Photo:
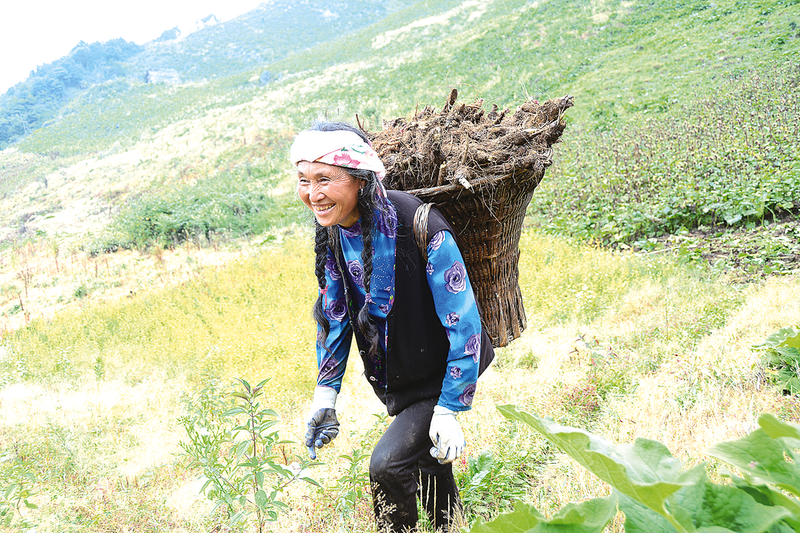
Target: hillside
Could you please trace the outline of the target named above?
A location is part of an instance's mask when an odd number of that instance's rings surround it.
[[[192,81],[227,77],[249,72],[306,51],[337,38],[350,35],[368,26],[379,24],[388,16],[415,4],[417,0],[394,0],[380,3],[348,0],[295,2],[284,0],[274,0],[262,4],[252,11],[229,21],[194,32],[182,39],[150,43],[144,52],[131,59],[129,72],[134,73],[156,68],[171,68],[177,70],[183,80]],[[259,76],[259,82],[265,84],[278,79],[283,72],[264,69]]]
[[[531,222],[547,231],[647,250],[675,247],[686,251],[686,257],[716,261],[719,267],[791,272],[798,265],[797,227],[792,218],[800,206],[798,86],[798,9],[796,3],[618,2],[583,3],[565,0],[530,3],[502,0],[487,2],[449,0],[444,2],[336,3],[271,3],[229,22],[205,28],[178,41],[152,42],[123,62],[125,75],[86,87],[60,111],[59,117],[0,153],[0,232],[6,245],[5,306],[20,306],[19,248],[27,243],[73,255],[124,248],[171,247],[186,239],[207,246],[209,234],[223,240],[306,220],[294,199],[284,153],[292,134],[318,115],[353,121],[357,114],[370,128],[425,105],[441,105],[450,87],[458,87],[463,101],[484,98],[485,106],[514,107],[525,100],[570,94],[576,97],[558,159],[531,205]],[[184,81],[177,85],[145,84],[141,73],[153,66],[176,69]],[[776,230],[761,231],[744,258],[736,249],[746,240],[729,231],[750,231],[771,221],[782,222]],[[202,221],[197,212],[244,212],[232,204],[248,196],[248,213]],[[174,205],[186,205],[186,211],[163,207],[159,197],[169,189]],[[163,220],[142,234],[136,217]],[[72,283],[58,298],[68,300],[80,284]],[[291,47],[295,33],[304,35],[301,47]],[[718,235],[715,245],[707,246],[709,234]],[[205,68],[216,64],[216,76]]]
[[[13,87],[0,97],[0,149],[13,144],[37,129],[70,113],[67,106],[95,86],[113,82],[113,92],[122,99],[133,86],[148,81],[148,73],[173,70],[177,75],[168,82],[198,82],[247,72],[258,66],[271,63],[329,40],[333,36],[343,36],[381,20],[388,15],[413,3],[402,0],[377,4],[366,2],[291,2],[275,0],[260,5],[257,9],[224,23],[211,25],[181,37],[178,32],[166,31],[161,37],[142,46],[116,39],[103,43],[79,43],[65,56],[57,61],[37,67],[27,80]],[[264,70],[259,76],[260,83],[265,84],[280,77],[283,73]],[[297,46],[296,35],[303,35],[302,46]]]
[[[61,118],[19,145],[20,151],[60,157],[105,151],[119,143],[124,148],[180,121],[200,120],[211,112],[231,112],[250,101],[255,110],[265,103],[288,122],[300,124],[321,112],[338,113],[351,119],[357,112],[378,127],[380,119],[403,115],[419,104],[438,104],[451,86],[459,86],[465,99],[479,97],[501,106],[515,105],[529,95],[542,98],[574,93],[578,104],[571,116],[576,126],[603,129],[645,116],[658,116],[734,83],[748,72],[791,61],[797,54],[797,25],[794,4],[787,2],[750,3],[740,10],[730,4],[652,2],[637,4],[610,2],[591,4],[563,2],[449,2],[384,3],[380,13],[370,12],[372,4],[355,2],[347,8],[356,12],[352,17],[321,17],[313,2],[290,9],[281,3],[268,4],[240,18],[193,33],[182,40],[151,43],[145,51],[130,58],[125,67],[127,76],[92,87],[60,114]],[[148,86],[142,83],[147,67],[175,67],[186,83],[178,87]],[[289,50],[292,34],[304,35],[302,47]],[[251,127],[259,117],[238,118],[240,128]],[[263,86],[259,80],[266,71],[273,80]],[[215,73],[203,69],[202,64],[214,65]],[[302,21],[302,29],[289,21]]]
[[[209,27],[180,40],[151,43],[119,63],[121,72],[73,92],[53,119],[0,152],[0,309],[0,446],[13,451],[0,466],[0,487],[30,488],[37,508],[11,514],[15,524],[34,524],[42,530],[210,531],[232,527],[200,494],[199,470],[184,454],[221,435],[234,377],[256,383],[269,376],[263,403],[276,411],[281,436],[296,441],[313,380],[311,303],[314,298],[309,216],[295,196],[294,175],[285,155],[294,134],[318,117],[364,122],[370,130],[429,105],[440,108],[454,86],[462,101],[513,109],[529,98],[575,97],[561,142],[529,209],[521,244],[520,284],[530,325],[524,335],[500,353],[483,379],[479,404],[464,419],[470,454],[456,468],[471,524],[525,500],[550,517],[567,502],[607,494],[609,487],[593,479],[544,440],[501,419],[494,405],[509,402],[623,443],[639,437],[658,439],[683,460],[697,464],[710,444],[749,433],[761,411],[798,421],[798,398],[780,384],[781,371],[753,347],[781,328],[800,325],[797,292],[800,261],[800,4],[797,0],[719,1],[613,0],[440,0],[270,3],[231,22]],[[378,431],[387,422],[356,367],[349,369],[342,406],[343,434],[312,474],[322,488],[292,487],[282,494],[291,505],[275,527],[281,531],[371,531],[364,462]],[[175,68],[182,78],[179,84],[145,84],[141,73],[150,67]],[[284,443],[273,450],[287,466],[299,458],[303,447]],[[723,480],[722,468],[712,461],[712,480]],[[606,530],[622,532],[620,516]]]

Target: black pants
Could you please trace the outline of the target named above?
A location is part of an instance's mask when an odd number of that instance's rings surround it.
[[[417,522],[417,509],[415,497],[419,497],[427,514],[437,531],[450,531],[449,523],[461,513],[461,506],[451,464],[442,465],[430,455],[431,441],[429,437],[429,428],[434,407],[439,398],[433,398],[415,403],[399,413],[376,445],[371,457],[370,474],[373,496],[373,502],[379,533],[398,533],[415,530]]]

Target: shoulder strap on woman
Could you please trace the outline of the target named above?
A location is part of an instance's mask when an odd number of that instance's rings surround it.
[[[428,258],[427,254],[428,236],[428,219],[431,207],[434,205],[430,203],[424,203],[416,209],[413,222],[413,229],[414,237],[423,259],[427,264]]]

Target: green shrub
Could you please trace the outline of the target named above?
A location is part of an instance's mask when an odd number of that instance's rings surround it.
[[[786,393],[791,394],[800,393],[800,330],[792,327],[786,327],[772,334],[761,344],[754,347],[764,352],[761,359],[770,380]]]
[[[281,205],[241,169],[199,181],[195,184],[164,193],[154,193],[129,202],[117,215],[103,235],[86,245],[92,255],[122,249],[140,249],[156,246],[170,248],[187,241],[208,243],[218,236],[237,237],[262,233],[270,228],[291,223],[299,210],[294,212],[281,209]]]
[[[290,482],[300,479],[318,486],[317,482],[310,478],[300,476],[310,462],[298,458],[296,470],[290,467],[285,447],[292,442],[280,440],[276,429],[271,429],[278,423],[276,411],[261,406],[263,387],[268,379],[254,386],[239,378],[240,385],[227,396],[216,391],[213,383],[209,384],[195,397],[186,396],[185,401],[188,413],[181,421],[189,440],[181,442],[181,446],[195,467],[201,468],[206,480],[201,490],[215,503],[212,514],[218,509],[224,509],[229,527],[235,529],[243,526],[251,519],[259,533],[263,532],[266,522],[277,520],[279,512],[289,508],[278,499]]]
[[[0,457],[0,525],[7,527],[15,526],[20,527],[29,525],[21,512],[22,508],[37,509],[36,505],[29,500],[35,493],[36,476],[33,471],[33,458],[22,456],[15,445],[13,450],[6,450]]]
[[[376,419],[366,432],[359,436],[352,432],[350,437],[360,443],[351,452],[342,454],[339,457],[346,466],[341,476],[335,482],[331,490],[336,494],[336,503],[335,508],[344,522],[348,522],[353,531],[356,526],[358,506],[369,496],[370,480],[368,469],[371,451],[387,428],[389,423],[388,416],[384,413],[373,414]]]
[[[549,452],[545,442],[545,448],[526,442],[526,434],[515,424],[504,424],[501,430],[501,437],[493,451],[485,450],[476,457],[469,457],[454,469],[466,518],[471,523],[479,517],[487,520],[513,508],[515,502],[522,500],[528,493],[537,467],[541,465]]]

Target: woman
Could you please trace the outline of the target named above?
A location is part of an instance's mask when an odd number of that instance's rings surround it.
[[[364,133],[345,123],[320,122],[297,136],[289,153],[298,173],[298,195],[316,218],[316,274],[320,293],[313,310],[318,329],[316,348],[319,374],[307,422],[306,444],[313,459],[317,449],[330,442],[339,432],[335,410],[353,335],[363,361],[366,377],[394,420],[371,455],[370,476],[379,532],[412,531],[417,523],[416,495],[420,497],[426,511],[437,530],[450,530],[449,524],[461,511],[451,463],[462,453],[466,443],[455,414],[470,408],[479,374],[494,358],[490,340],[482,328],[478,309],[452,229],[435,208],[429,213],[426,262],[413,236],[413,216],[421,201],[406,193],[385,190],[381,182],[386,170]]]

